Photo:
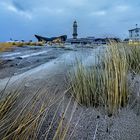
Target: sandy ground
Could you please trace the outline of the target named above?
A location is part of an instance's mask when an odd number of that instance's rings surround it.
[[[59,96],[63,95],[67,87],[67,80],[66,76],[73,66],[77,57],[81,59],[83,63],[90,66],[92,64],[96,62],[96,58],[103,49],[104,48],[88,49],[80,48],[67,50],[63,49],[51,48],[44,48],[41,50],[38,48],[25,48],[24,52],[21,56],[21,50],[16,50],[15,54],[8,56],[5,56],[10,54],[8,53],[0,54],[0,58],[3,58],[4,62],[0,67],[0,90],[3,90],[8,81],[8,86],[6,87],[6,91],[10,91],[14,90],[22,84],[23,92],[26,96],[30,97],[38,88],[42,88],[46,87],[50,94],[55,92],[55,89],[58,89],[57,93]],[[110,118],[102,114],[98,109],[90,108],[74,104],[74,99],[70,100],[71,98],[69,94],[64,97],[63,101],[57,114],[58,116],[62,115],[64,108],[67,108],[67,104],[70,103],[66,112],[64,121],[69,122],[69,129],[66,139],[69,140],[116,140],[140,140],[140,117],[139,110],[140,106],[134,102],[132,105],[132,101],[129,106],[121,110],[118,115]],[[140,77],[135,75],[132,79],[132,75],[129,76],[130,87],[131,91],[135,93],[133,98],[137,98],[140,94]],[[46,120],[43,125],[38,139],[45,139],[42,135],[44,131],[48,128],[48,122],[50,122],[58,104],[55,104],[50,110],[48,117],[46,117]],[[54,134],[53,132],[46,138],[51,140]],[[53,130],[56,129],[54,124]],[[28,54],[32,54],[32,56],[28,56]],[[30,62],[28,65],[28,60]]]
[[[24,72],[34,68],[40,65],[48,62],[57,58],[63,54],[68,52],[67,51],[67,50],[62,48],[58,48],[40,47],[25,47],[21,48],[16,48],[9,52],[1,53],[0,54],[0,60],[2,60],[2,64],[0,66],[0,79],[2,79],[8,77],[9,77],[20,74]]]

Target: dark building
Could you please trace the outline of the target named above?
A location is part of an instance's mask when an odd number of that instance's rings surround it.
[[[77,33],[77,28],[78,26],[76,21],[74,21],[73,26],[73,39],[77,39],[78,34]]]
[[[82,45],[87,44],[92,44],[93,43],[95,38],[93,37],[89,37],[85,38],[80,38],[76,39],[70,38],[72,39],[67,39],[67,41],[65,42],[72,44],[84,44]]]
[[[81,45],[92,44],[103,45],[108,44],[112,42],[118,43],[122,41],[118,38],[97,38],[91,37],[87,37],[85,38],[71,39],[67,39],[67,41],[65,42],[72,44],[83,44]]]
[[[38,40],[40,43],[40,41],[43,42],[48,43],[46,42],[58,43],[62,43],[66,41],[67,37],[67,35],[57,36],[59,37],[53,37],[49,38],[40,36],[39,35],[35,35],[35,36]]]
[[[75,44],[80,44],[84,45],[89,44],[93,44],[102,45],[107,44],[111,42],[120,42],[122,41],[118,38],[98,38],[92,37],[78,38],[76,37],[78,36],[77,29],[78,26],[76,21],[74,21],[73,26],[73,35],[72,33],[73,37],[73,38],[68,39],[67,38],[66,43]]]

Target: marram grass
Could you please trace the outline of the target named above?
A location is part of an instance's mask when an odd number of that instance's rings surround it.
[[[33,93],[33,96],[28,100],[23,98],[22,93],[15,94],[14,92],[9,94],[4,97],[1,98],[0,103],[0,139],[3,140],[28,140],[30,139],[34,140],[43,139],[64,140],[69,137],[68,133],[70,126],[70,124],[77,106],[77,103],[73,101],[73,105],[71,111],[69,105],[72,104],[72,97],[67,104],[66,103],[63,109],[62,108],[64,99],[64,95],[67,93],[67,89],[63,94],[62,92],[62,96],[57,96],[54,92],[53,96],[47,93],[45,88],[45,90],[39,90],[35,93]],[[65,115],[69,112],[70,114],[70,118],[65,121],[64,122]],[[51,110],[53,115],[54,116],[50,117],[49,118],[50,112]],[[59,112],[61,108],[63,114],[59,116],[60,112],[58,113]],[[55,111],[51,109],[55,107]],[[47,123],[48,117],[50,121],[48,121]],[[45,123],[45,129],[43,126]]]
[[[3,42],[5,43],[0,43],[0,52],[8,51],[12,49],[12,48],[16,46],[17,47],[30,46],[44,46],[44,43],[42,42]]]
[[[72,90],[72,94],[79,103],[88,106],[100,107],[103,106],[108,115],[110,115],[114,114],[120,110],[120,109],[126,105],[129,97],[129,93],[127,83],[127,79],[129,68],[126,49],[125,48],[122,44],[112,44],[108,45],[107,49],[103,57],[99,58],[102,59],[101,64],[97,64],[97,66],[87,67],[82,64],[82,62],[78,62],[76,68],[71,74],[70,76],[71,80],[71,84],[70,85]]]
[[[129,70],[133,73],[138,74],[140,74],[140,46],[128,46],[127,48],[126,46],[127,54],[127,62],[129,66]]]

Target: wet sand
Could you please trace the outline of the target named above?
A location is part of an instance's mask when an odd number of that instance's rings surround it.
[[[12,77],[12,76],[20,74],[25,72],[36,67],[41,65],[42,64],[49,62],[57,58],[68,51],[62,48],[56,48],[38,47],[25,47],[23,48],[16,48],[11,52],[0,53],[0,60],[3,62],[0,65],[0,79],[3,79],[7,77]]]

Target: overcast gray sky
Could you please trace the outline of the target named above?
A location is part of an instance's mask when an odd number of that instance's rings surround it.
[[[78,31],[79,37],[93,36],[98,37],[111,36],[124,37],[128,37],[128,29],[135,27],[135,23],[140,24],[140,15],[139,11],[140,7],[140,0],[0,0],[0,41],[5,41],[11,38],[20,40],[23,39],[27,40],[34,39],[34,34],[38,34],[44,36],[57,36],[63,34],[65,34],[71,37],[72,31],[72,24],[75,19],[78,23]]]

